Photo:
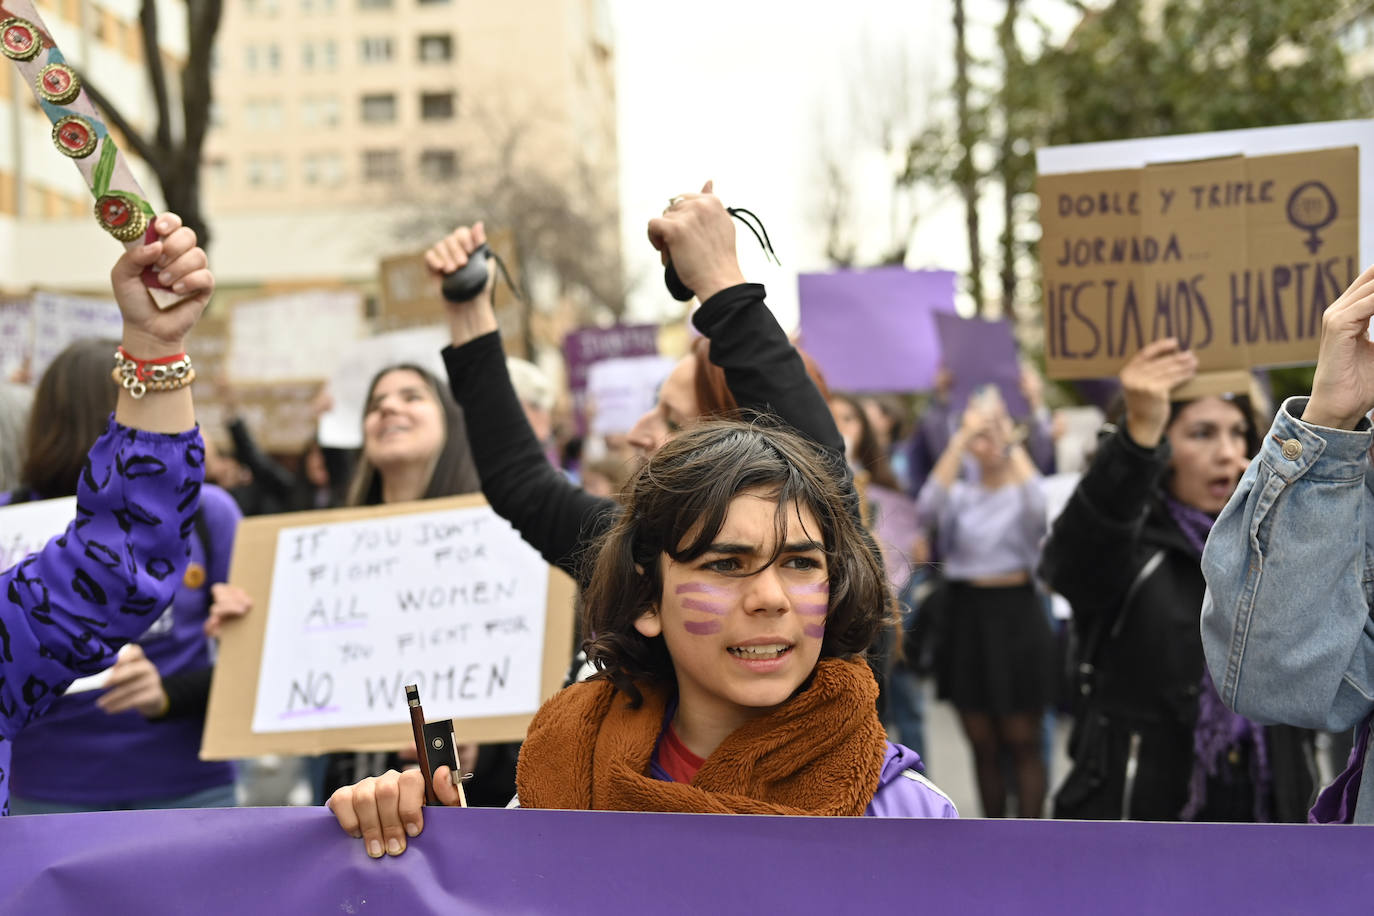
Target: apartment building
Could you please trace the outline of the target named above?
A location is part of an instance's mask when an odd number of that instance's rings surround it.
[[[616,203],[615,102],[609,14],[604,0],[519,0],[485,5],[466,0],[229,0],[217,48],[214,110],[203,170],[209,214],[297,212],[319,207],[404,205],[462,192],[464,181],[490,180],[502,157],[513,154],[508,170],[536,169],[546,176],[571,176],[586,165],[607,179],[584,205],[610,208],[612,224]]]

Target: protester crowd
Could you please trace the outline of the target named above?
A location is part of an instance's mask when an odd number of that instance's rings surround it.
[[[926,775],[928,693],[953,706],[969,747],[980,808],[964,815],[1196,821],[1305,821],[1330,764],[1318,754],[1321,732],[1361,729],[1347,773],[1321,799],[1324,818],[1374,820],[1374,800],[1361,795],[1374,682],[1370,637],[1369,421],[1374,401],[1374,354],[1362,331],[1374,309],[1373,269],[1328,310],[1313,395],[1270,411],[1257,391],[1176,396],[1197,373],[1197,358],[1172,340],[1157,340],[1129,359],[1098,439],[1077,456],[1063,447],[1039,377],[1027,366],[1018,387],[1030,410],[1017,417],[996,386],[955,386],[966,366],[943,365],[933,391],[898,396],[831,391],[818,367],[786,334],[735,258],[735,223],[709,187],[676,197],[648,226],[650,241],[701,303],[689,319],[699,336],[662,381],[654,405],[623,437],[632,454],[562,466],[568,448],[555,385],[531,364],[507,360],[488,288],[466,302],[445,302],[437,290],[486,240],[482,223],[458,228],[428,249],[436,312],[449,326],[444,378],[407,362],[384,367],[369,383],[356,453],[307,444],[297,455],[266,455],[238,417],[224,431],[197,428],[185,340],[214,288],[204,253],[171,213],[157,219],[158,239],[121,255],[110,276],[126,328],[122,341],[77,341],[49,365],[34,389],[0,387],[0,505],[76,495],[76,515],[64,534],[0,574],[0,794],[16,814],[235,804],[235,767],[198,759],[218,636],[264,602],[229,579],[236,527],[242,515],[394,504],[478,492],[548,563],[572,574],[578,586],[578,646],[568,645],[569,685],[540,708],[523,743],[460,747],[469,804],[680,812],[953,817],[954,805]],[[389,753],[334,753],[311,763],[313,793],[374,856],[399,853],[423,829],[425,784],[412,747]],[[191,298],[166,312],[153,307],[138,278],[155,263]],[[1071,723],[1068,773],[1050,772],[1059,718]],[[429,787],[444,804],[456,803],[461,775],[440,767]],[[1048,478],[1074,473],[1064,509],[1050,508]],[[103,690],[63,693],[72,679],[108,670]],[[1068,600],[1068,621],[1051,612],[1051,595]]]

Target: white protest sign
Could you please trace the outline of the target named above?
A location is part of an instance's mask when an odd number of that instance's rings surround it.
[[[408,721],[404,686],[417,683],[428,717],[474,718],[533,714],[541,703],[549,571],[539,554],[487,506],[283,528],[277,534],[268,616],[252,723],[255,734],[396,724]]]
[[[326,379],[332,374],[343,350],[364,335],[363,296],[355,290],[309,290],[279,295],[265,300],[236,302],[230,314],[228,362],[235,382],[270,382]]]
[[[32,377],[36,382],[56,356],[71,343],[79,339],[102,338],[117,342],[123,334],[123,321],[117,305],[112,299],[86,297],[39,291],[32,296]]]
[[[1080,472],[1068,472],[1051,475],[1043,478],[1040,485],[1045,498],[1047,525],[1051,530],[1058,518],[1067,507],[1082,476]],[[1051,593],[1051,608],[1053,617],[1057,620],[1068,620],[1072,618],[1072,609],[1068,601],[1056,593]]]
[[[0,572],[9,569],[29,554],[40,550],[49,540],[63,533],[76,514],[75,496],[21,503],[0,508]]]
[[[30,364],[32,350],[32,304],[28,299],[16,298],[0,300],[0,382],[12,379]]]
[[[672,370],[676,361],[664,356],[643,356],[600,361],[589,366],[587,378],[587,398],[591,415],[591,432],[602,435],[627,433],[640,417],[655,405],[659,386]]]
[[[318,440],[323,447],[358,448],[362,446],[362,421],[369,384],[374,376],[384,368],[404,363],[421,366],[434,374],[440,384],[447,384],[446,370],[439,351],[451,340],[448,331],[443,325],[433,325],[382,334],[353,343],[340,352],[337,367],[329,381],[329,390],[335,405],[319,419]]]

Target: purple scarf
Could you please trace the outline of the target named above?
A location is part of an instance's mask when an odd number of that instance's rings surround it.
[[[1207,778],[1219,776],[1221,760],[1234,748],[1249,743],[1253,750],[1250,763],[1254,792],[1254,815],[1257,822],[1268,821],[1271,777],[1263,728],[1228,709],[1222,700],[1204,664],[1194,735],[1194,762],[1189,787],[1189,798],[1179,817],[1184,820],[1194,820],[1206,804]],[[1193,507],[1185,505],[1166,494],[1164,501],[1168,513],[1190,544],[1200,554],[1216,518]]]

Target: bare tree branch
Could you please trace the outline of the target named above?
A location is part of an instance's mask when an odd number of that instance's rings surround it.
[[[159,165],[163,160],[159,153],[138,131],[108,99],[100,89],[91,81],[86,73],[80,71],[78,75],[85,90],[105,117],[124,137],[134,153],[144,159],[155,172],[159,170]]]
[[[155,143],[164,157],[170,155],[172,148],[172,139],[169,114],[170,110],[166,75],[160,51],[158,18],[155,0],[143,0],[140,12],[140,19],[144,58],[155,101],[157,116]]]
[[[222,0],[192,0],[188,3],[189,59],[204,63],[184,69],[182,77],[184,121],[184,147],[195,151],[197,162],[209,125],[213,93],[209,62],[212,57],[214,40],[221,22],[223,7]]]

